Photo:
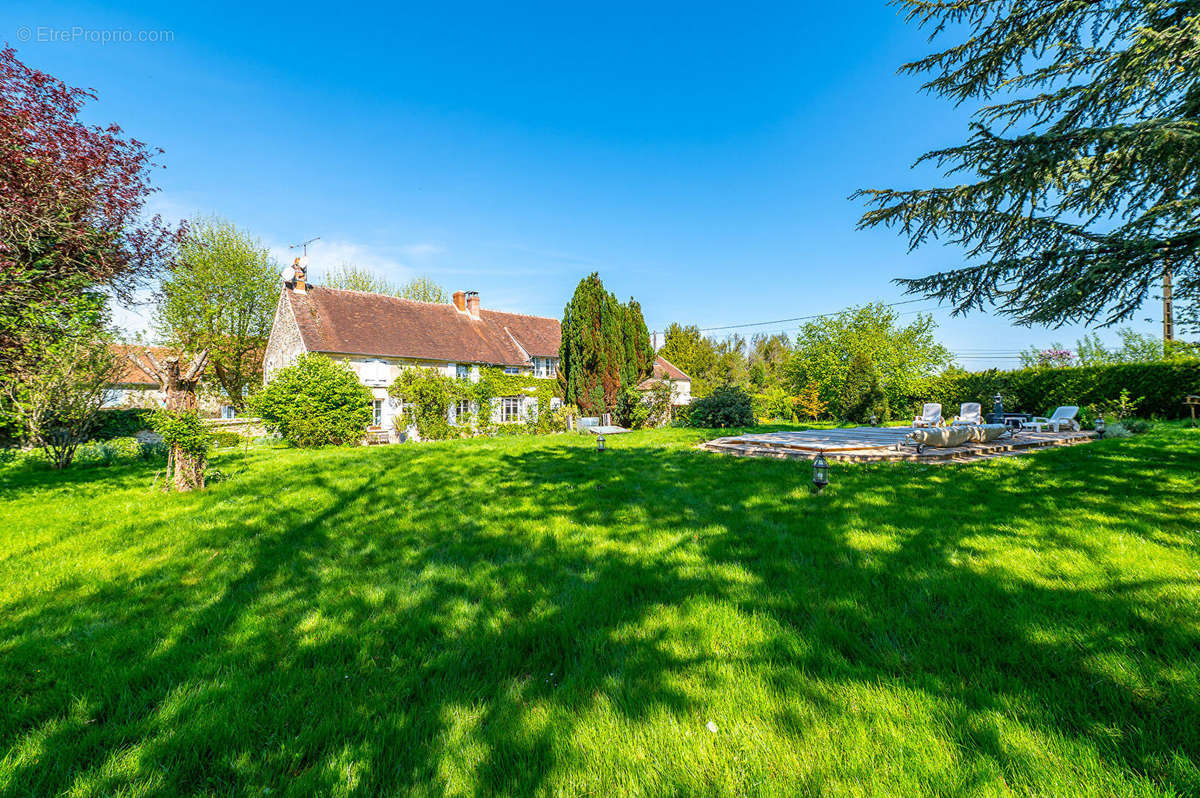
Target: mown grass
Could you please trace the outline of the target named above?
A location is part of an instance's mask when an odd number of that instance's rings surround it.
[[[262,451],[222,455],[215,465],[231,477],[198,495],[150,493],[152,466],[9,473],[0,487],[0,789],[3,795],[877,794],[1200,795],[1200,431],[1162,424],[1148,435],[963,466],[835,466],[826,494],[810,496],[806,464],[732,458],[695,451],[696,431],[671,430],[610,437],[603,456],[591,440],[567,436],[320,451]]]

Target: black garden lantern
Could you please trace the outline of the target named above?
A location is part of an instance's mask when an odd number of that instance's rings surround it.
[[[813,461],[813,471],[812,482],[815,492],[819,494],[829,484],[829,480],[828,476],[829,470],[828,464],[822,453],[818,453],[816,457]]]
[[[597,437],[597,452],[605,452],[605,439],[603,433],[599,433]]]
[[[1106,429],[1106,424],[1105,419],[1101,416],[1097,416],[1094,422],[1094,429],[1098,434],[1103,435]]]

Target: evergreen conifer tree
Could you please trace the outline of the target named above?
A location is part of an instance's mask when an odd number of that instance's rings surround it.
[[[927,189],[862,191],[870,206],[859,226],[889,226],[900,230],[914,248],[932,239],[961,246],[966,260],[935,275],[897,281],[913,292],[948,301],[960,312],[991,305],[1022,323],[1094,322],[1109,325],[1132,317],[1167,273],[1173,273],[1177,302],[1196,297],[1200,290],[1200,20],[1195,0],[1096,0],[1089,2],[1029,2],[1025,0],[898,1],[910,21],[959,40],[950,47],[902,67],[904,73],[928,77],[923,88],[958,103],[979,102],[968,142],[925,154],[920,160],[943,169],[951,184]]]
[[[565,401],[576,405],[585,413],[597,414],[613,409],[623,388],[635,385],[651,373],[653,358],[648,332],[639,307],[633,299],[628,306],[621,304],[603,285],[596,272],[580,281],[564,311],[559,359],[560,383]]]

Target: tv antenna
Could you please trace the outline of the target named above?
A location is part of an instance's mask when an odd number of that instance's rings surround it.
[[[320,235],[311,239],[295,244],[289,246],[290,249],[302,248],[304,257],[307,257],[307,246],[315,241],[320,240]]]

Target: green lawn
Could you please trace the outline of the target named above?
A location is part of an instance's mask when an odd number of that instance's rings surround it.
[[[562,436],[304,452],[260,450],[216,460],[228,477],[200,495],[151,493],[152,466],[0,475],[0,795],[484,795],[847,794],[1198,795],[1200,779],[1200,431],[1162,424],[1148,435],[969,465],[834,466],[826,495],[810,496],[805,463],[730,458],[696,451],[697,431],[670,430],[609,437],[610,452],[597,455],[592,439]]]

